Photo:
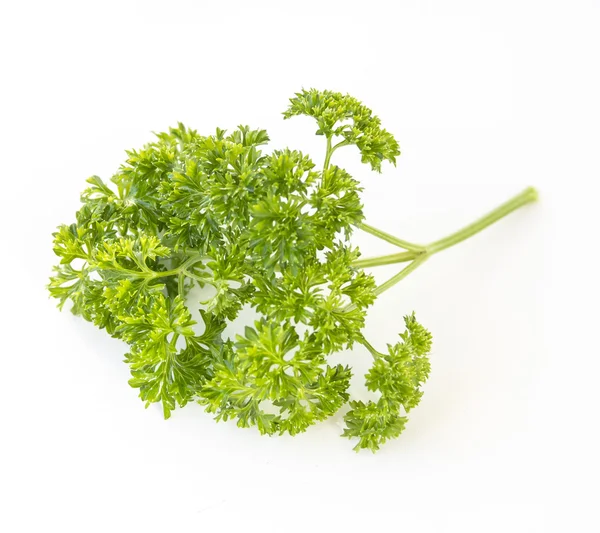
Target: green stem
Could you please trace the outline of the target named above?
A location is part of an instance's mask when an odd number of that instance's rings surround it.
[[[326,152],[324,164],[323,168],[323,172],[324,172],[329,168],[331,157],[333,153],[331,136],[328,136],[327,139]]]
[[[404,278],[411,273],[417,268],[424,262],[428,259],[428,254],[423,254],[413,261],[407,266],[395,275],[382,284],[377,287],[374,292],[376,296],[378,296],[387,290],[395,285]]]
[[[487,214],[471,224],[446,237],[434,242],[426,247],[428,253],[433,254],[459,243],[465,240],[479,232],[521,207],[529,203],[536,201],[538,197],[537,191],[533,188],[529,187],[514,197]]]
[[[148,282],[154,279],[178,275],[182,272],[185,272],[189,276],[186,270],[187,267],[199,262],[203,259],[209,259],[198,254],[194,254],[176,268],[165,271],[156,271],[152,270],[142,262],[133,260],[140,267],[140,271],[128,269],[117,264],[115,264],[113,268],[109,267],[100,267],[99,270],[106,270],[118,272],[132,277],[143,278]],[[98,268],[95,264],[90,263],[90,265]]]
[[[383,354],[377,350],[363,337],[357,340],[357,341],[365,346],[372,355],[374,359],[379,359],[377,358],[381,357],[385,355]]]
[[[484,216],[471,224],[444,238],[425,246],[408,243],[366,224],[359,224],[357,227],[386,241],[403,247],[408,250],[415,249],[411,251],[358,260],[351,263],[358,268],[364,268],[406,262],[419,257],[424,254],[431,255],[464,241],[519,208],[529,203],[536,201],[538,196],[536,190],[530,187]]]
[[[345,146],[352,144],[346,140],[344,140],[333,146],[332,151],[332,153],[339,148]]]
[[[175,350],[177,341],[180,335],[178,333],[174,333],[172,338],[170,342],[170,345],[173,350]]]
[[[174,269],[162,272],[156,271],[151,271],[151,275],[149,277],[153,278],[168,277],[172,276],[177,275],[183,271],[186,271],[186,268],[194,264],[199,262],[203,259],[209,259],[203,257],[199,255],[194,255],[190,257],[176,268]]]
[[[331,158],[334,152],[339,148],[350,144],[348,141],[344,140],[333,146],[332,145],[332,137],[327,137],[326,155],[324,163],[323,172],[325,172],[329,167]]]
[[[409,246],[415,250],[389,255],[354,261],[353,266],[363,268],[412,261],[409,265],[375,289],[375,295],[379,295],[392,287],[417,268],[432,255],[461,242],[476,234],[521,207],[537,200],[538,196],[537,192],[534,188],[530,187],[474,222],[451,234],[426,246],[415,245],[401,240],[365,224],[359,224],[358,227],[389,242],[410,250]],[[355,309],[354,304],[344,308],[345,312]]]
[[[422,246],[405,241],[376,228],[367,224],[363,223],[358,223],[357,227],[362,230],[383,240],[400,247],[410,251],[417,252],[421,252],[426,249]]]
[[[356,268],[362,268],[406,262],[410,261],[414,259],[423,252],[406,251],[404,252],[393,254],[364,259],[360,259],[353,262],[352,265]]]
[[[395,285],[405,277],[412,272],[428,259],[429,255],[425,253],[421,254],[408,265],[374,290],[374,294],[378,296]],[[349,304],[341,310],[344,312],[350,312],[357,308],[356,304]]]
[[[185,296],[185,285],[184,287],[185,280],[185,276],[184,271],[180,271],[178,277],[178,293],[183,299]]]
[[[210,280],[206,278],[204,278],[186,270],[182,270],[182,273],[186,276],[191,278],[197,281],[202,284],[211,284]]]

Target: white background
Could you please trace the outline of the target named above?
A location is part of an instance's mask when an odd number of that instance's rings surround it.
[[[598,376],[599,370],[597,265],[600,121],[600,3],[592,1],[406,1],[190,2],[3,2],[0,11],[0,101],[2,300],[0,483],[0,530],[5,532],[210,531],[373,531],[497,532],[598,531]],[[406,239],[425,242],[446,235],[531,184],[540,190],[540,200],[467,242],[435,257],[378,301],[369,314],[367,336],[380,347],[395,340],[405,314],[413,310],[434,333],[433,371],[420,406],[412,413],[405,433],[376,454],[352,452],[352,443],[339,437],[342,413],[297,437],[266,438],[230,424],[217,424],[195,404],[162,421],[159,407],[146,410],[128,385],[123,344],[68,313],[59,313],[44,291],[52,264],[51,233],[59,223],[71,222],[86,178],[94,173],[108,179],[124,158],[124,149],[141,147],[152,135],[180,121],[205,133],[243,123],[269,129],[273,147],[294,146],[321,160],[325,148],[309,119],[282,120],[281,114],[294,91],[311,86],[349,92],[373,108],[399,140],[403,153],[396,168],[386,167],[382,176],[372,174],[350,147],[335,153],[336,161],[362,180],[368,222]],[[358,367],[355,395],[365,395],[359,386],[369,355],[358,349],[341,357]],[[396,250],[357,233],[366,256]],[[376,270],[381,282],[394,272],[393,267]]]

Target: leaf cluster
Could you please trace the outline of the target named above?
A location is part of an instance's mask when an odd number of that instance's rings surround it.
[[[350,401],[351,410],[345,415],[346,427],[343,436],[359,439],[355,449],[367,448],[376,451],[389,439],[397,437],[403,430],[408,418],[402,415],[418,405],[423,393],[420,387],[429,377],[430,365],[428,357],[431,347],[431,334],[417,322],[414,315],[405,317],[406,331],[400,335],[401,341],[393,345],[388,344],[388,354],[377,353],[372,367],[366,375],[367,388],[380,394],[378,402]]]
[[[219,420],[235,419],[241,427],[256,426],[262,434],[296,434],[335,413],[349,398],[350,367],[328,364],[328,356],[362,341],[366,310],[376,298],[374,278],[353,264],[361,254],[349,241],[353,230],[363,219],[360,184],[341,167],[326,165],[321,171],[306,154],[288,148],[265,153],[263,147],[270,139],[264,130],[241,126],[229,133],[221,129],[205,137],[179,123],[139,150],[128,151],[126,160],[109,182],[93,175],[81,196],[82,205],[71,224],[60,226],[54,234],[54,251],[60,260],[47,287],[61,308],[69,301],[73,312],[128,344],[125,360],[131,370],[131,383],[147,406],[159,401],[167,419],[175,408],[196,400]],[[317,118],[320,133],[359,147],[363,161],[380,171],[382,160],[395,161],[399,146],[371,111],[350,96],[312,90],[297,94],[285,116],[304,113]],[[386,392],[386,398],[406,407],[415,401],[390,390],[406,387],[407,373],[388,359],[377,361],[366,383]],[[260,318],[234,339],[227,333],[243,308],[251,308]],[[354,402],[349,428],[361,443],[378,440],[357,429],[360,407]],[[379,443],[390,431],[391,423],[380,429]],[[191,317],[195,309],[201,311],[199,324]],[[201,300],[195,295],[199,289],[209,295]],[[399,346],[395,358],[404,357]],[[415,340],[406,341],[414,350]]]
[[[375,170],[380,172],[382,161],[386,160],[394,164],[400,153],[399,145],[391,133],[381,127],[381,121],[372,111],[355,98],[338,92],[311,89],[301,91],[291,98],[288,110],[284,112],[285,119],[297,115],[305,115],[315,118],[318,125],[317,134],[332,138],[342,139],[337,146],[356,145],[361,154],[363,163],[367,163]]]

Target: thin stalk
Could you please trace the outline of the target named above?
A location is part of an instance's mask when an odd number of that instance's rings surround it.
[[[521,207],[537,200],[538,194],[534,188],[530,187],[474,222],[452,234],[426,246],[416,244],[405,241],[367,224],[363,223],[356,224],[358,228],[383,240],[409,251],[431,255],[461,242],[469,238]],[[369,266],[376,266],[403,262],[408,255],[400,254],[388,255],[354,262],[362,267]],[[392,259],[396,255],[396,260]]]
[[[332,140],[330,136],[328,136],[327,139],[326,152],[324,164],[323,168],[323,172],[324,172],[329,168],[331,157],[333,153],[332,144]]]
[[[176,268],[171,270],[161,272],[159,271],[150,271],[150,274],[146,277],[153,278],[169,277],[171,276],[178,275],[181,271],[185,271],[187,267],[199,262],[203,259],[208,259],[198,255],[193,255],[195,256],[190,257]]]
[[[330,161],[333,154],[338,148],[351,144],[345,140],[342,141],[333,146],[332,145],[332,137],[327,137],[327,142],[325,159],[324,163],[323,172],[327,170],[330,165]]]
[[[423,246],[405,241],[376,228],[364,223],[360,223],[356,225],[358,228],[383,240],[409,251],[418,252],[422,252],[426,249]]]
[[[377,358],[381,357],[385,355],[383,354],[374,348],[366,339],[366,338],[363,337],[359,339],[358,338],[358,342],[364,345],[372,355],[374,359],[379,359]]]
[[[147,284],[152,280],[165,277],[169,277],[179,275],[182,271],[187,273],[186,268],[207,258],[198,254],[194,254],[176,268],[165,271],[153,271],[141,261],[133,261],[139,266],[141,271],[132,270],[120,266],[108,267],[102,267],[101,270],[106,270],[118,272],[136,278],[143,278]],[[91,266],[96,267],[96,265],[92,265]]]
[[[351,143],[345,140],[344,140],[333,146],[332,151],[332,153],[339,148],[345,146],[350,145]]]
[[[411,263],[395,275],[382,284],[377,287],[374,292],[376,296],[378,296],[387,290],[395,285],[404,278],[411,273],[423,263],[428,259],[428,254],[423,254],[416,259]]]
[[[178,333],[174,333],[172,338],[170,342],[170,345],[173,350],[175,349],[177,341],[180,335]]]
[[[203,284],[207,284],[212,285],[211,280],[204,278],[186,270],[182,270],[182,273],[186,276],[191,278]]]
[[[420,255],[402,270],[382,284],[377,287],[374,291],[374,295],[378,296],[395,285],[421,265],[425,261],[428,259],[429,255],[424,253]],[[349,312],[354,310],[357,306],[354,304],[350,304],[342,309],[343,312]]]
[[[425,246],[411,245],[417,247],[418,251],[401,253],[355,261],[353,265],[362,268],[411,261],[409,265],[375,289],[375,295],[378,296],[396,284],[417,268],[432,255],[463,241],[479,232],[521,207],[537,200],[538,196],[537,191],[530,187],[474,222],[444,238]],[[361,229],[365,229],[362,225],[373,230],[368,232],[395,244],[396,238],[361,223]],[[343,309],[349,312],[357,307],[352,304]]]
[[[423,252],[406,251],[399,253],[357,260],[352,262],[352,266],[359,268],[363,268],[400,263],[407,262],[414,259]]]
[[[514,197],[471,224],[446,237],[434,242],[426,247],[428,253],[433,254],[450,247],[465,240],[479,232],[521,207],[529,203],[536,201],[538,197],[537,191],[533,188],[529,187]]]
[[[184,271],[180,271],[178,277],[178,294],[183,297],[185,296],[185,289],[184,285],[185,281],[185,276]]]

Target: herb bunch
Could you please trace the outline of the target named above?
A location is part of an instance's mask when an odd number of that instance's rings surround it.
[[[60,226],[54,235],[54,251],[60,259],[48,286],[61,309],[68,300],[73,312],[128,344],[125,360],[132,370],[130,382],[146,405],[160,401],[166,419],[176,407],[196,400],[219,420],[236,420],[239,427],[256,426],[262,434],[296,434],[334,414],[350,400],[343,437],[356,439],[355,449],[376,449],[404,430],[407,413],[418,404],[430,369],[431,334],[411,315],[405,317],[405,331],[381,353],[363,335],[367,309],[383,291],[394,285],[433,254],[467,238],[537,196],[530,188],[469,227],[427,246],[408,243],[364,223],[360,183],[330,160],[336,149],[355,145],[363,162],[379,173],[384,160],[394,164],[400,152],[398,143],[370,110],[350,95],[311,89],[296,93],[283,117],[306,115],[314,118],[326,143],[325,163],[318,167],[309,156],[292,149],[262,151],[270,139],[265,131],[242,126],[230,133],[220,129],[206,137],[180,124],[138,151],[128,151],[126,161],[108,183],[96,176],[90,178],[74,223]],[[328,363],[329,355],[362,344],[374,359],[366,378],[367,389],[377,392],[378,401],[351,401],[348,392],[352,368]],[[399,253],[364,260],[349,240],[357,227],[402,248]],[[229,339],[223,332],[245,307],[253,309],[261,319],[246,326],[244,334]],[[364,268],[395,263],[408,264],[380,287]],[[197,286],[210,295],[200,302],[192,298]],[[194,322],[190,308],[200,309],[201,324]]]

